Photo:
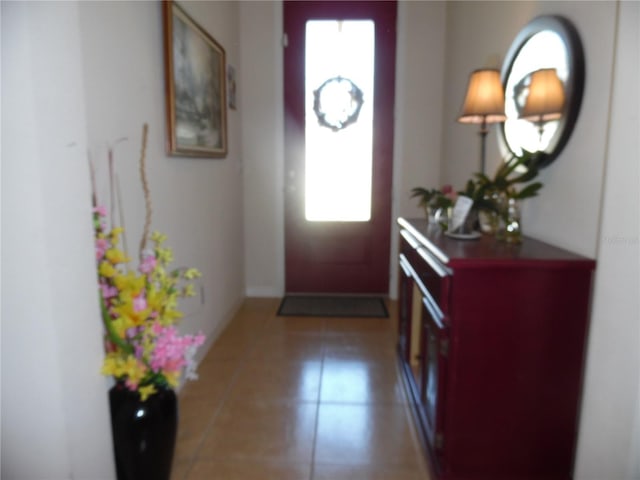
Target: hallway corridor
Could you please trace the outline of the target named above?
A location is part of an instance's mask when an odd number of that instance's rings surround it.
[[[429,480],[410,421],[410,414],[396,365],[394,345],[395,333],[395,304],[389,305],[390,319],[362,318],[276,317],[279,299],[247,299],[233,320],[212,347],[199,367],[199,380],[187,383],[179,397],[180,418],[172,480]]]

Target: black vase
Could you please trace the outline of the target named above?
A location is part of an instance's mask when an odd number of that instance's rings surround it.
[[[138,393],[128,390],[124,384],[118,383],[109,391],[114,450],[118,480],[169,480],[175,446],[177,427],[177,399],[174,391],[170,389],[161,389],[142,402]]]

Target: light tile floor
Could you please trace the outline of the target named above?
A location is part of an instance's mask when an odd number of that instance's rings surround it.
[[[410,420],[410,413],[396,366],[394,345],[395,333],[395,304],[389,304],[390,318],[350,318],[280,317],[276,315],[280,299],[247,299],[234,319],[216,341],[199,367],[199,380],[186,384],[179,396],[179,428],[172,480],[429,480]]]

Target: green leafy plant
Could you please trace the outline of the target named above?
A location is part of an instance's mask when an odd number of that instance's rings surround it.
[[[472,209],[477,211],[482,210],[494,210],[494,203],[489,198],[487,194],[491,191],[491,186],[489,182],[470,179],[467,182],[464,190],[460,191],[459,194],[468,197],[473,201],[473,205]]]
[[[514,154],[506,161],[501,163],[492,179],[481,173],[476,174],[476,186],[474,193],[478,194],[478,191],[484,195],[494,193],[503,193],[509,198],[513,198],[519,200],[536,196],[544,185],[540,182],[535,182],[527,184],[519,190],[515,186],[529,182],[536,178],[539,172],[538,164],[539,156],[537,152],[529,152],[524,149],[522,155],[518,156]]]
[[[497,224],[499,217],[506,223],[508,212],[509,199],[520,201],[532,197],[537,196],[543,184],[534,180],[539,172],[538,162],[540,157],[537,152],[529,152],[524,150],[521,155],[512,154],[508,159],[501,163],[492,178],[483,173],[476,173],[467,182],[464,188],[456,193],[450,185],[445,185],[441,189],[417,187],[412,189],[411,197],[419,199],[419,206],[425,209],[428,217],[439,209],[446,209],[453,206],[459,195],[465,196],[471,199],[473,203],[466,227],[475,230],[479,227],[480,212],[484,212],[495,219],[491,221]],[[442,228],[446,230],[446,223],[441,223]]]
[[[518,202],[531,197],[537,196],[543,185],[541,182],[533,181],[537,176],[539,172],[538,162],[540,157],[537,153],[523,151],[522,155],[512,155],[507,161],[501,162],[492,179],[481,173],[475,174],[475,180],[468,183],[467,191],[474,200],[474,206],[480,212],[479,219],[482,230],[486,232],[493,232],[497,236],[513,243],[520,243],[519,211]]]
[[[434,188],[428,189],[421,187],[416,187],[412,189],[411,198],[418,198],[419,200],[418,206],[424,208],[428,217],[429,213],[429,209],[436,210],[443,208],[445,209],[451,207],[455,202],[457,194],[450,185],[445,185],[439,189]]]

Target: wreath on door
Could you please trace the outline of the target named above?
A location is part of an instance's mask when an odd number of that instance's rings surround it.
[[[319,88],[314,91],[314,111],[321,126],[329,128],[335,132],[339,131],[356,122],[363,104],[364,103],[362,90],[351,80],[340,76],[330,78],[323,83]]]

